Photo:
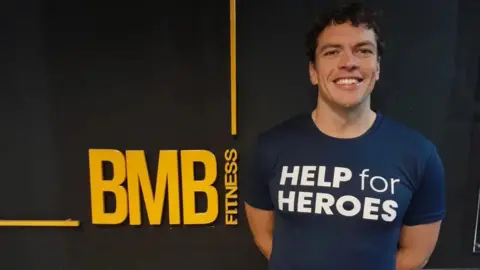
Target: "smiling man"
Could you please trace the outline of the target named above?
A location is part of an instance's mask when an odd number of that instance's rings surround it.
[[[441,223],[445,215],[445,185],[443,165],[434,144],[417,132],[371,109],[370,96],[380,75],[380,60],[384,50],[375,11],[361,4],[354,3],[328,10],[315,23],[307,38],[310,81],[318,88],[317,106],[313,111],[298,115],[262,133],[255,146],[251,174],[247,181],[244,192],[246,213],[254,240],[260,250],[269,261],[269,270],[353,270],[406,270],[421,269],[427,262],[436,245]]]

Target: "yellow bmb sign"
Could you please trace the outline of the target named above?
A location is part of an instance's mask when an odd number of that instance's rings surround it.
[[[219,201],[219,191],[213,186],[217,179],[218,170],[216,157],[212,152],[205,150],[159,150],[156,177],[156,181],[151,181],[144,150],[127,150],[125,154],[118,150],[112,149],[90,149],[89,154],[90,182],[92,218],[92,224],[121,224],[128,218],[131,225],[142,225],[141,214],[141,202],[144,202],[150,226],[163,224],[162,218],[163,210],[167,201],[169,211],[168,224],[200,225],[209,224],[216,221],[220,212]],[[237,182],[238,162],[238,152],[234,149],[227,149],[224,154],[225,161],[223,182],[225,187],[225,225],[234,225],[238,223],[237,217],[238,211],[238,187]],[[207,199],[206,211],[201,212],[196,211],[195,197],[196,193],[203,193]],[[105,212],[105,193],[114,193],[116,207],[114,212]],[[203,164],[205,171],[203,179],[195,179],[194,166],[196,162]],[[110,163],[113,168],[113,176],[109,179],[104,179],[105,163]],[[156,187],[151,187],[154,182]]]

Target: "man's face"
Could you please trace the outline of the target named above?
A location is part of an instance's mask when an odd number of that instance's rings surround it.
[[[310,63],[309,70],[312,84],[318,84],[320,97],[327,102],[346,108],[354,107],[362,103],[369,98],[375,84],[379,77],[380,70],[374,31],[361,26],[355,27],[348,23],[339,25],[332,25],[326,28],[319,36],[317,40],[316,59],[314,64]]]

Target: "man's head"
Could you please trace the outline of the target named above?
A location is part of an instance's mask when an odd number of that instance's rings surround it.
[[[319,96],[323,102],[344,108],[352,108],[369,100],[372,91],[380,73],[380,61],[384,48],[383,42],[380,37],[380,32],[377,20],[377,13],[371,9],[360,3],[351,3],[330,9],[318,17],[307,37],[307,55],[309,59],[309,70],[311,83],[318,86]]]

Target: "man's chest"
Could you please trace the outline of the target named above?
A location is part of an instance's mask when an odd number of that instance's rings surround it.
[[[293,152],[294,155],[286,155],[279,158],[269,182],[272,197],[277,210],[282,216],[315,216],[322,220],[333,218],[349,219],[364,221],[378,221],[382,223],[391,223],[402,219],[412,197],[412,180],[413,174],[409,171],[408,166],[402,158],[391,156],[382,158],[376,155],[368,154],[330,154],[326,153],[315,155],[311,153],[301,155],[297,152]]]

